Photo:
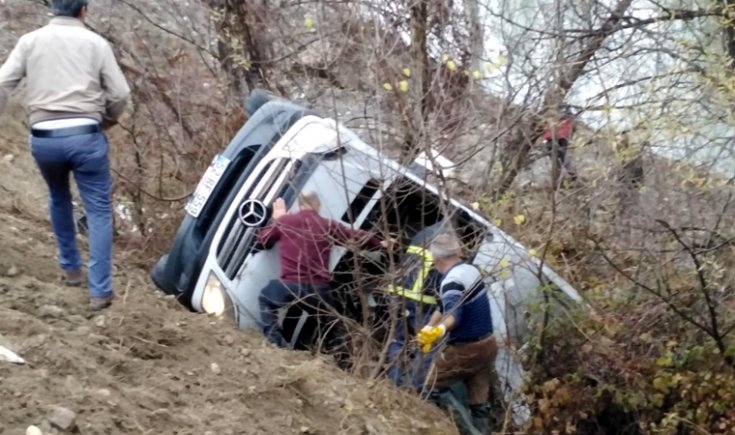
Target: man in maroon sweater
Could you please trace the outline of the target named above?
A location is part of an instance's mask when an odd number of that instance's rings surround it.
[[[272,221],[258,234],[258,242],[268,249],[280,241],[280,254],[281,270],[280,279],[270,281],[261,292],[259,300],[263,332],[270,341],[280,347],[286,347],[287,343],[278,322],[277,315],[279,309],[298,299],[302,299],[312,294],[324,296],[331,280],[331,274],[329,270],[329,260],[331,248],[335,245],[345,246],[353,243],[373,249],[390,246],[393,241],[383,241],[375,236],[363,231],[351,229],[335,221],[319,216],[321,202],[314,192],[304,192],[299,197],[300,212],[291,214],[287,212],[285,202],[280,198],[276,200],[273,206]]]

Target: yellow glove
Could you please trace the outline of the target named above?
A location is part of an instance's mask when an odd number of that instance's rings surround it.
[[[426,326],[420,330],[417,336],[417,341],[422,347],[422,353],[428,353],[435,342],[445,335],[446,329],[444,325],[440,324],[440,325],[434,327],[430,326]]]

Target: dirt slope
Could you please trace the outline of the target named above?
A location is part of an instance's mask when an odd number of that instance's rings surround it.
[[[437,434],[454,433],[451,424],[431,407],[384,384],[371,385],[350,377],[324,360],[307,354],[270,349],[258,334],[238,331],[226,322],[187,313],[174,301],[153,291],[144,271],[126,268],[126,252],[116,253],[115,285],[120,297],[116,305],[103,315],[93,316],[87,311],[86,289],[64,287],[61,283],[54,256],[55,250],[47,218],[42,183],[22,143],[11,146],[0,137],[0,335],[0,344],[10,347],[27,360],[27,365],[0,364],[0,434],[20,434],[31,424],[40,425],[45,434],[57,433],[44,419],[51,406],[63,406],[77,413],[76,420],[81,434],[255,434],[397,434],[410,433]],[[2,156],[13,154],[12,162]]]

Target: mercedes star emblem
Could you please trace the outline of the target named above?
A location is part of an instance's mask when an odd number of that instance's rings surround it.
[[[239,218],[244,225],[248,227],[257,227],[261,225],[266,221],[267,215],[267,207],[262,201],[255,199],[247,199],[239,206]]]

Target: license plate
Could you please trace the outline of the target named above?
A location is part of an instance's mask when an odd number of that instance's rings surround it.
[[[217,155],[205,172],[189,202],[187,203],[186,210],[192,217],[197,218],[201,212],[230,162],[229,159],[221,155]]]

